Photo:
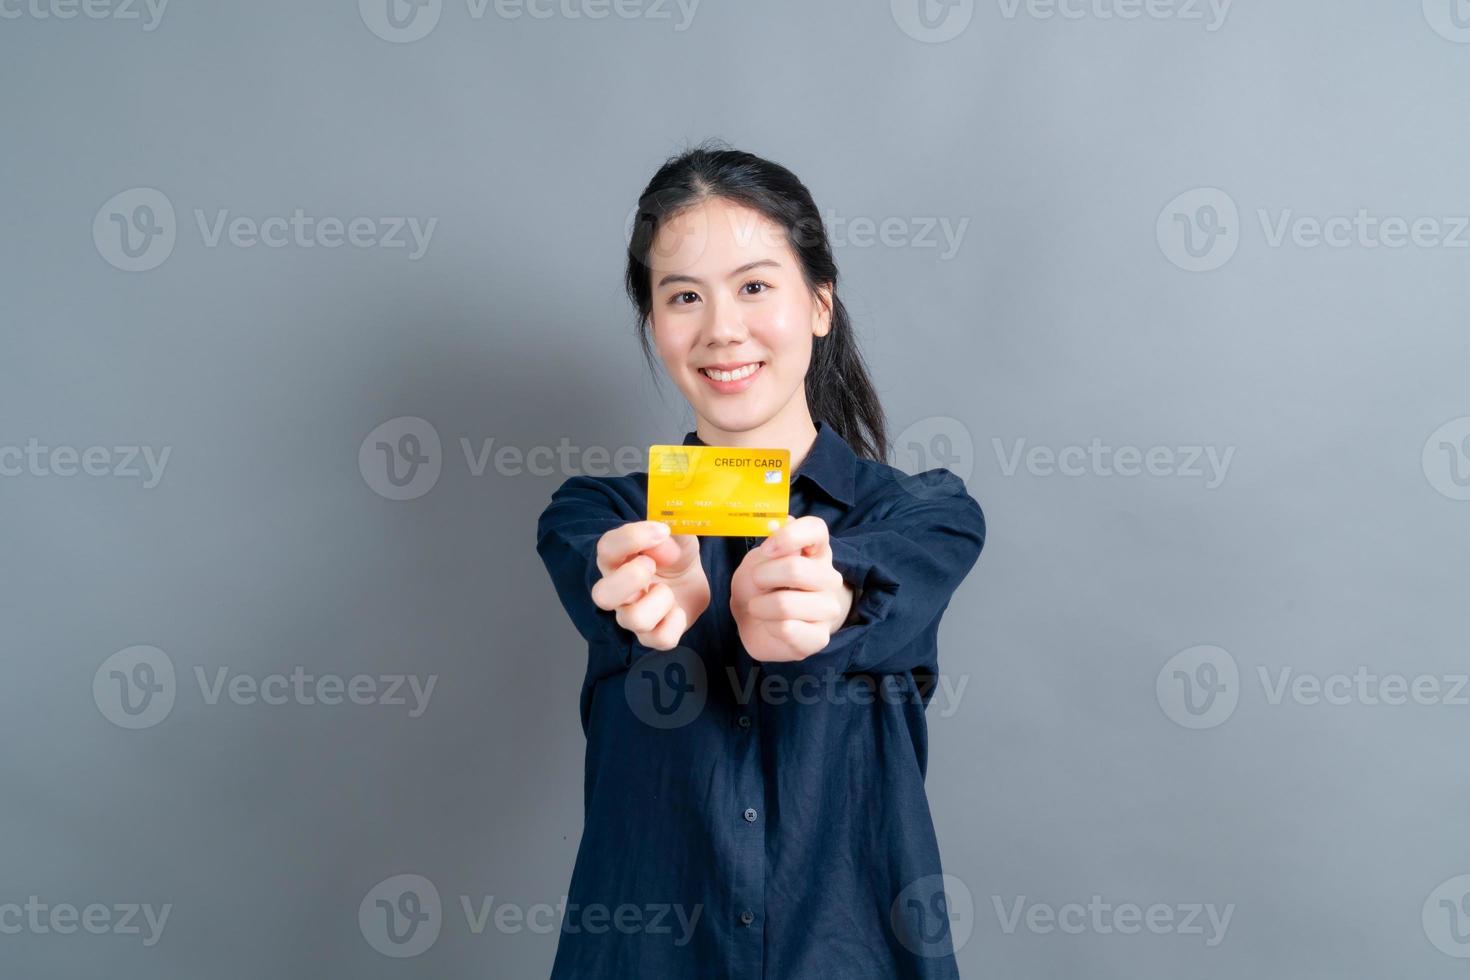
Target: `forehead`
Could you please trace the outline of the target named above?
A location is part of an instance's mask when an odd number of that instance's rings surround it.
[[[711,271],[720,275],[747,262],[764,258],[781,260],[789,255],[789,245],[782,226],[749,207],[717,198],[701,202],[670,217],[661,224],[651,244],[648,264],[655,276],[675,272]]]

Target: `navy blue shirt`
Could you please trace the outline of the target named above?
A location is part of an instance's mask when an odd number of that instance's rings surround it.
[[[745,554],[763,538],[700,537],[700,555],[711,589],[711,604],[670,652],[647,648],[591,600],[597,540],[609,529],[646,518],[646,472],[607,478],[572,476],[557,490],[538,521],[537,547],[570,619],[589,647],[579,709],[586,738],[584,828],[564,911],[552,980],[761,980],[956,978],[937,844],[924,787],[927,758],[926,708],[935,689],[938,623],[954,591],[978,559],[986,535],[983,512],[956,475],[940,467],[911,477],[886,464],[859,458],[835,430],[819,420],[815,442],[792,476],[790,514],[819,516],[828,524],[834,566],[855,591],[853,614],[824,649],[800,662],[759,663],[745,652],[729,608],[730,580]],[[683,444],[704,444],[692,431]]]

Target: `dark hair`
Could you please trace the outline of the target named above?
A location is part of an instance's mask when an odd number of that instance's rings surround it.
[[[651,271],[648,262],[655,235],[664,221],[711,198],[725,199],[752,209],[783,228],[810,290],[827,285],[832,291],[831,325],[827,335],[813,338],[812,358],[805,379],[806,401],[814,421],[825,420],[859,456],[886,463],[888,448],[885,415],[860,354],[846,309],[836,292],[838,273],[826,231],[808,188],[788,169],[749,153],[733,150],[717,142],[708,142],[665,161],[642,193],[630,240],[625,287],[639,315],[638,335],[651,368],[657,361],[648,336],[652,305]]]

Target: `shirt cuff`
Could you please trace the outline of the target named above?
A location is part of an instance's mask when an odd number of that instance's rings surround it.
[[[826,648],[802,660],[762,662],[764,672],[791,679],[810,674],[862,672],[863,652],[873,628],[887,618],[898,589],[898,581],[881,563],[867,556],[857,546],[834,536],[829,542],[833,555],[833,566],[854,591],[854,600],[846,624],[832,635]]]

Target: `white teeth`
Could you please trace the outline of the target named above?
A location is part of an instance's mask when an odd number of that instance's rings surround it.
[[[719,381],[726,382],[743,379],[754,373],[760,366],[759,362],[753,363],[732,371],[721,371],[709,369],[700,369],[705,375]]]

